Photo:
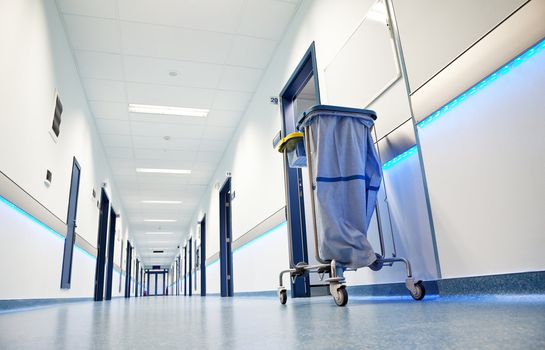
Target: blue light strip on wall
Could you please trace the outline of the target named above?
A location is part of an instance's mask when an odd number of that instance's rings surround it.
[[[481,91],[490,84],[499,78],[513,71],[513,69],[529,59],[540,51],[545,49],[545,40],[543,40],[535,45],[500,68],[493,73],[458,96],[453,100],[445,105],[417,124],[418,128],[423,128],[434,122],[465,101]]]
[[[12,209],[12,210],[33,222],[57,238],[63,241],[66,240],[64,236],[51,228],[33,216],[17,206],[5,198],[0,195],[0,202],[4,204],[8,207]],[[85,250],[81,247],[76,244],[74,244],[75,249],[81,252],[85,255],[94,260],[96,260],[96,257]]]
[[[417,146],[414,146],[384,164],[382,167],[383,170],[387,170],[393,167],[404,160],[409,158],[414,155],[418,153],[418,151]]]

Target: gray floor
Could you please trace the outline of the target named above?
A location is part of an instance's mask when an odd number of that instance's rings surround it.
[[[240,297],[232,299],[171,296],[116,300],[102,303],[82,302],[0,314],[0,349],[247,349],[499,349],[545,349],[545,296],[463,297],[431,298],[423,302],[415,302],[407,298],[371,299],[352,297],[347,307],[339,309],[328,296],[307,300],[288,300],[287,306],[281,306],[274,298]]]

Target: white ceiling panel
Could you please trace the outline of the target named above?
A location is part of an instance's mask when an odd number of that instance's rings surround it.
[[[167,25],[206,30],[211,31],[228,32],[233,33],[237,27],[243,0],[181,0],[119,0],[119,15],[122,20],[134,21]]]
[[[190,139],[177,139],[173,138],[166,142],[162,137],[138,136],[133,136],[134,147],[142,149],[145,148],[155,149],[178,150],[182,150],[188,152],[196,152],[199,148],[200,140]]]
[[[60,10],[65,13],[71,14],[75,14],[99,17],[112,18],[116,18],[116,2],[111,0],[91,0],[93,1],[85,0],[56,0]]]
[[[106,119],[128,120],[128,106],[126,103],[114,102],[94,101],[90,101],[91,110],[93,111],[95,118]]]
[[[174,139],[179,138],[193,139],[200,140],[204,130],[204,126],[187,125],[179,124],[165,124],[141,122],[132,122],[131,125],[133,135],[138,136],[157,136],[162,137],[167,135]]]
[[[241,66],[257,68],[262,69],[266,68],[277,45],[277,41],[240,36],[238,36],[234,39],[232,48],[226,61],[227,64]]]
[[[207,126],[205,130],[202,138],[204,143],[208,140],[230,140],[235,130],[235,127],[225,127],[211,126]]]
[[[83,84],[89,100],[93,100],[113,102],[120,102],[125,103],[127,102],[125,86],[125,83],[121,81],[104,80],[92,79],[84,79]]]
[[[136,160],[162,160],[169,161],[173,159],[181,161],[193,161],[197,156],[193,153],[183,151],[163,149],[146,149],[134,148],[134,156]]]
[[[206,119],[207,121],[207,125],[220,126],[237,126],[242,114],[241,112],[220,110],[218,109],[213,109],[209,114]]]
[[[133,113],[129,113],[129,117],[131,121],[140,122],[162,123],[167,124],[177,124],[194,125],[198,125],[202,126],[207,124],[207,118],[199,117],[190,117],[167,115],[149,114]]]
[[[76,50],[76,57],[80,73],[83,78],[90,78],[116,80],[123,80],[123,68],[121,56],[116,54],[98,52],[88,51],[82,51]]]
[[[251,98],[252,94],[243,92],[227,91],[221,90],[223,91],[218,91],[214,99],[213,108],[224,110],[237,111],[243,111],[246,107]]]
[[[222,151],[214,151],[216,152],[208,151],[199,151],[197,154],[195,159],[199,161],[203,161],[210,162],[216,165],[218,164],[222,157],[224,152]]]
[[[132,147],[132,141],[130,136],[124,135],[102,134],[101,133],[101,137],[104,144],[106,148],[113,147]]]
[[[137,83],[127,83],[127,87],[128,99],[130,103],[157,105],[195,108],[210,108],[212,104],[216,90],[202,89],[182,87],[175,86],[157,85]]]
[[[133,159],[134,157],[134,153],[132,148],[128,147],[111,147],[107,149],[106,148],[107,155],[109,158],[118,159],[116,158],[123,159]]]
[[[222,140],[206,140],[208,141],[204,141],[200,144],[199,151],[206,152],[224,152],[228,144],[228,141]]]
[[[268,0],[252,0],[246,2],[243,9],[241,21],[238,31],[239,33],[258,37],[279,40],[282,36],[296,9],[296,5],[292,3],[287,3],[282,1]]]
[[[83,16],[73,15],[66,15],[64,16],[70,39],[74,49],[88,50],[115,53],[120,53],[121,50],[119,25],[116,20]]]
[[[109,134],[126,135],[130,135],[131,131],[130,127],[129,122],[124,120],[106,119],[100,119],[96,119],[98,129],[101,134]]]
[[[264,71],[256,69],[243,67],[229,66],[225,66],[219,85],[219,89],[246,92],[251,92],[255,91],[260,80],[263,72]]]
[[[218,86],[222,72],[222,65],[173,60],[159,59],[146,57],[128,56],[124,56],[125,76],[127,81],[169,85],[176,85],[189,87],[210,88],[214,89]],[[168,75],[173,73],[178,74],[175,76]]]
[[[228,34],[193,30],[182,28],[172,27],[126,22],[121,22],[123,46],[123,51],[125,54],[193,61],[199,62],[218,63],[222,64],[231,46],[233,36]]]

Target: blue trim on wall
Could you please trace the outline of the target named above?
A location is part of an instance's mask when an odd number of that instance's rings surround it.
[[[508,63],[462,93],[445,105],[421,121],[416,125],[420,128],[423,128],[444,116],[450,111],[464,102],[473,96],[484,90],[489,85],[503,76],[508,74],[523,63],[540,51],[545,49],[545,40],[542,40],[509,62]]]

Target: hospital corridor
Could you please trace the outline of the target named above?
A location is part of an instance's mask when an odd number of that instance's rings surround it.
[[[0,341],[0,350],[139,349],[297,349],[545,349],[545,0],[0,0]]]

